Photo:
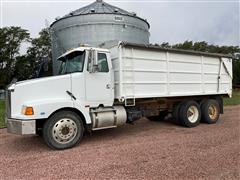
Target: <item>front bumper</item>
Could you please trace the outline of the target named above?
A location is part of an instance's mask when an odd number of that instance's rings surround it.
[[[7,128],[7,132],[9,133],[21,135],[32,135],[36,134],[36,120],[22,120],[10,119],[6,119]]]

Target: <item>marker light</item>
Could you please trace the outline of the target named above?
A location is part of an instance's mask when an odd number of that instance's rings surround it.
[[[22,113],[22,114],[27,115],[34,115],[34,112],[33,107],[23,106]]]

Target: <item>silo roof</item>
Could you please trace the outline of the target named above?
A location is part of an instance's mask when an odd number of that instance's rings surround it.
[[[90,14],[116,14],[130,16],[135,17],[144,21],[148,24],[149,27],[150,27],[149,23],[147,21],[147,20],[141,18],[136,15],[136,13],[132,13],[117,7],[109,4],[101,0],[96,0],[96,1],[84,7],[83,7],[71,12],[68,14],[57,20],[56,21],[66,18],[74,16]],[[53,25],[55,23],[54,21]]]

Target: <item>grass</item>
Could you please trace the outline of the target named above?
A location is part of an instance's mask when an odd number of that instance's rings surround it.
[[[240,90],[235,90],[234,89],[232,98],[224,98],[224,104],[225,106],[232,105],[239,105],[240,103]],[[5,112],[5,102],[1,100],[0,101],[0,128],[4,128],[5,126],[5,118],[4,120],[5,116],[4,114]]]
[[[6,127],[5,126],[5,102],[1,100],[0,101],[0,128]]]
[[[224,104],[225,106],[232,105],[239,105],[240,103],[240,90],[239,89],[237,90],[233,90],[232,98],[224,98]]]

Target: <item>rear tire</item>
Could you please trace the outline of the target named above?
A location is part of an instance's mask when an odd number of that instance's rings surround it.
[[[187,127],[192,128],[190,127],[195,127],[200,124],[199,123],[201,118],[201,113],[200,108],[197,102],[193,101],[186,101],[180,105],[179,114],[179,120],[181,125]]]
[[[81,119],[76,113],[69,111],[60,111],[55,114],[46,121],[43,127],[43,138],[47,145],[51,148],[60,150],[70,148],[78,144],[82,138],[84,129],[83,123]]]
[[[201,107],[202,117],[202,121],[209,124],[213,124],[217,122],[219,118],[220,114],[220,106],[218,102],[219,101],[217,101],[213,99],[209,99],[204,102],[203,103]]]
[[[183,102],[179,102],[175,104],[174,105],[172,111],[172,116],[174,120],[179,121],[179,115],[180,107]]]

